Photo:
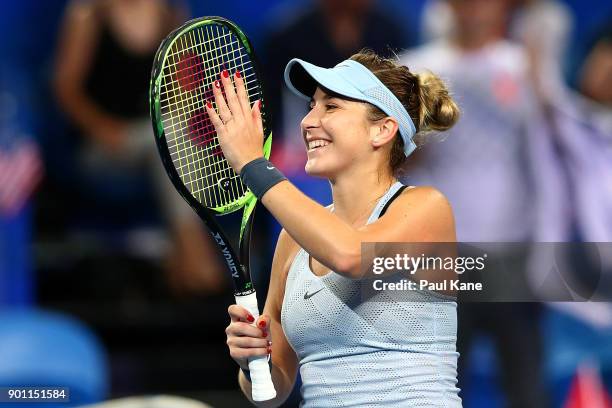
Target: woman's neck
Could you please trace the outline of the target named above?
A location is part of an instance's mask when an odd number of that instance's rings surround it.
[[[334,206],[334,213],[349,224],[358,227],[365,225],[369,216],[379,199],[387,192],[391,185],[396,182],[396,178],[389,174],[381,174],[374,171],[372,172],[365,172],[357,175],[353,174],[340,177],[330,181]]]

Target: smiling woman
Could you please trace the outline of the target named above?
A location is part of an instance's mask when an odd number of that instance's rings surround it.
[[[435,292],[419,291],[415,301],[399,302],[388,292],[382,291],[369,298],[362,298],[361,244],[365,242],[454,242],[456,238],[452,210],[446,198],[433,187],[404,187],[395,177],[396,170],[417,147],[415,140],[427,131],[448,129],[458,120],[459,110],[442,82],[432,73],[416,75],[394,61],[382,58],[370,52],[362,52],[330,69],[322,68],[297,59],[291,60],[285,71],[285,81],[291,90],[310,101],[310,110],[301,123],[308,159],[306,170],[310,175],[328,178],[332,187],[333,203],[331,209],[322,207],[297,190],[262,154],[263,135],[258,105],[249,105],[239,73],[224,73],[212,89],[218,112],[208,103],[207,112],[217,132],[223,153],[230,164],[283,227],[274,256],[270,286],[263,314],[254,326],[247,310],[237,305],[230,306],[231,323],[226,330],[230,353],[242,369],[239,379],[245,395],[250,396],[250,386],[247,358],[262,355],[261,340],[271,337],[272,377],[278,393],[276,399],[258,405],[278,406],[292,389],[299,367],[302,378],[304,406],[433,406],[460,407],[461,403],[456,385],[456,304],[454,300],[441,301]]]

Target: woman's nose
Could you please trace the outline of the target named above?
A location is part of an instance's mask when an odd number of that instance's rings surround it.
[[[309,130],[307,129],[318,127],[320,123],[320,119],[318,109],[315,107],[310,110],[306,116],[302,119],[301,124],[301,128],[304,130]]]

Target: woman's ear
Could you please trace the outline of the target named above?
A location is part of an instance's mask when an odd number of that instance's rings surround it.
[[[372,127],[371,136],[372,134],[371,140],[372,146],[376,148],[380,147],[392,141],[394,137],[398,131],[398,124],[395,118],[387,117],[375,123]]]

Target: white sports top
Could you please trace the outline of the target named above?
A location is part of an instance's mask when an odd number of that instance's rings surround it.
[[[362,299],[361,281],[348,279],[333,272],[321,277],[316,276],[309,268],[309,254],[300,248],[288,272],[281,314],[281,321],[286,337],[298,356],[302,381],[302,407],[439,407],[452,408],[461,407],[457,385],[456,318],[456,302],[442,300],[432,292],[411,291],[414,301],[407,301],[405,292],[399,302],[391,291],[382,291],[367,299]],[[403,186],[398,182],[382,197],[367,222],[375,221],[387,203]]]

